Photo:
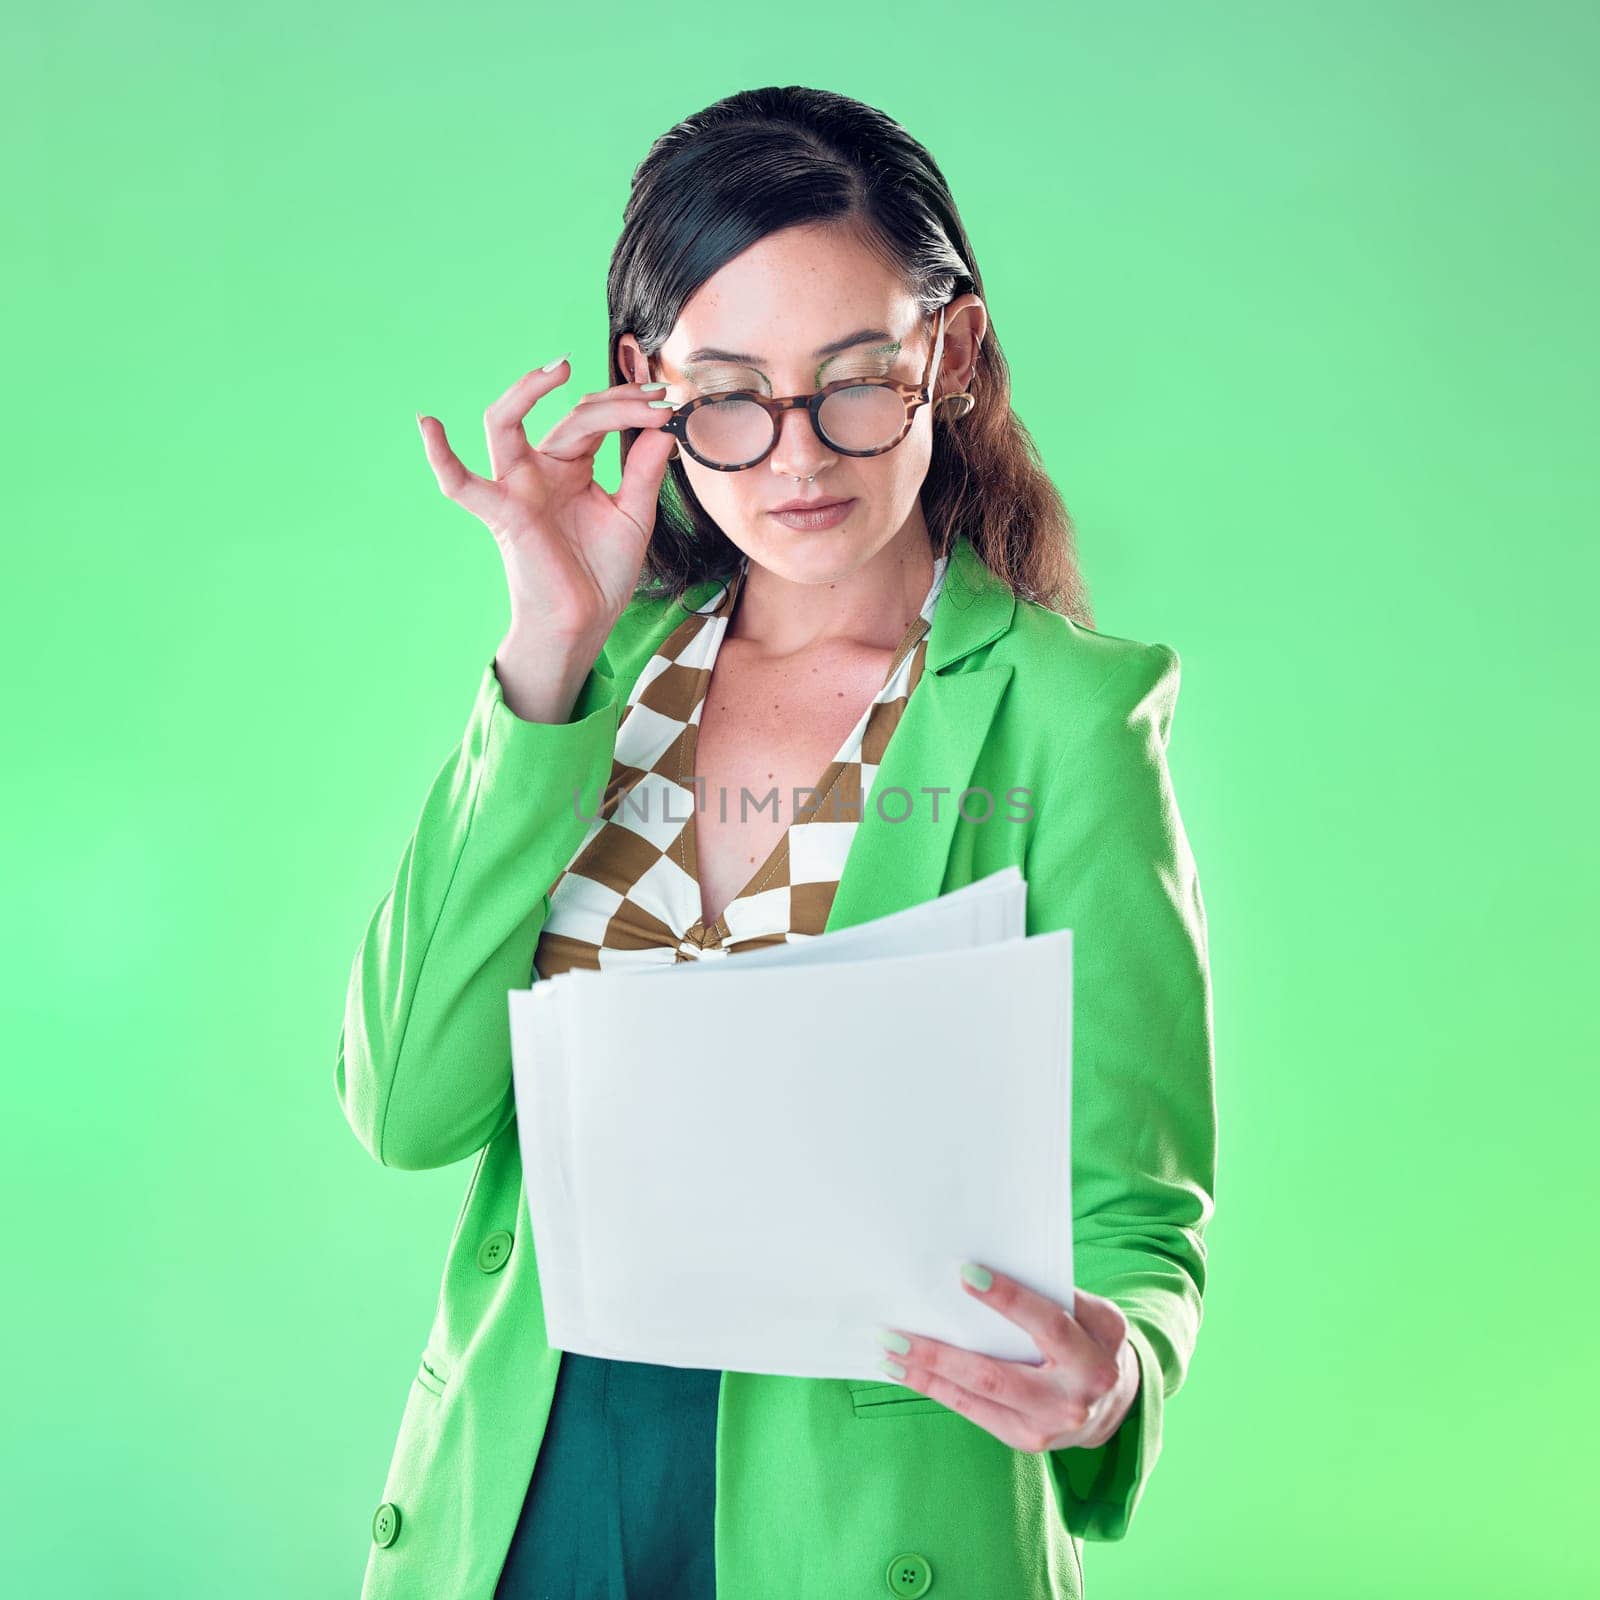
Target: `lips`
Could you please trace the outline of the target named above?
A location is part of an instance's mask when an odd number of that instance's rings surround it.
[[[771,514],[813,512],[847,503],[851,497],[834,497],[804,501],[796,501],[770,508]]]

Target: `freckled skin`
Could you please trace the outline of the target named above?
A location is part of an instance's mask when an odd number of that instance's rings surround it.
[[[823,659],[811,661],[803,671],[781,661],[764,663],[741,652],[741,642],[730,635],[722,641],[713,675],[721,688],[726,673],[727,691],[708,697],[694,738],[693,769],[702,782],[693,820],[704,920],[712,922],[766,862],[796,812],[796,788],[801,806],[882,686],[894,648],[817,648]],[[896,644],[908,619],[897,619]]]

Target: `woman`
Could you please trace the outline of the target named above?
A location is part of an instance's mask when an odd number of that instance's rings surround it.
[[[525,375],[487,411],[491,478],[466,470],[434,418],[418,418],[440,489],[492,529],[508,576],[512,623],[483,675],[466,735],[431,789],[391,890],[373,916],[352,972],[336,1079],[342,1108],[370,1153],[390,1166],[429,1169],[477,1154],[372,1535],[364,1595],[436,1599],[906,1595],[1056,1597],[1082,1593],[1082,1541],[1122,1538],[1160,1451],[1164,1403],[1184,1380],[1200,1318],[1216,1146],[1205,910],[1164,761],[1179,672],[1171,649],[1095,631],[1073,561],[1071,525],[1015,414],[970,242],[933,158],[883,113],[837,95],[793,87],[736,94],[668,132],[638,169],[608,281],[612,386],[582,397],[532,449],[522,419],[570,376],[563,357]],[[518,1151],[506,991],[570,968],[711,959],[851,925],[945,893],[1011,863],[1028,879],[1028,932],[1075,929],[1072,1155],[1076,1292],[1064,1306],[979,1263],[953,1284],[1029,1331],[1043,1364],[1000,1361],[905,1329],[881,1329],[884,1381],[820,1380],[601,1360],[548,1347]],[[624,471],[615,495],[592,480],[596,452],[617,431]],[[916,1157],[885,1132],[885,1156],[906,1164],[906,1207],[916,1205]],[[632,791],[679,797],[654,811],[618,805]]]

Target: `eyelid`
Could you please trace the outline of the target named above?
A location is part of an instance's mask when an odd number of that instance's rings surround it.
[[[756,388],[769,395],[773,393],[770,377],[756,369],[736,367],[729,364],[706,363],[684,368],[685,380],[701,389],[728,382],[734,390]],[[823,377],[830,367],[855,361],[890,366],[903,348],[902,341],[891,341],[880,346],[844,352],[827,360],[817,371],[815,382],[817,388],[837,379]],[[735,378],[739,374],[749,374],[761,381],[753,384]]]
[[[756,377],[766,384],[770,393],[770,380],[756,370],[728,365],[703,364],[684,368],[685,381],[697,385],[730,382],[733,388],[760,387],[760,384],[752,384],[742,381],[745,376]]]
[[[818,369],[817,377],[820,384],[826,381],[823,376],[829,367],[855,360],[890,366],[902,348],[901,341],[892,341],[886,344],[871,348],[846,352],[830,358]]]

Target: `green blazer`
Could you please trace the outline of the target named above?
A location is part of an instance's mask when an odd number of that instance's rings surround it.
[[[960,538],[929,631],[924,673],[887,748],[825,925],[831,931],[920,903],[1014,863],[1028,880],[1028,932],[1074,929],[1072,1177],[1075,1281],[1125,1310],[1141,1373],[1140,1394],[1118,1433],[1097,1450],[1017,1451],[942,1404],[894,1382],[724,1373],[718,1397],[715,1538],[718,1600],[838,1600],[887,1594],[1031,1600],[1081,1595],[1083,1541],[1123,1538],[1161,1449],[1164,1406],[1185,1379],[1201,1317],[1216,1151],[1211,997],[1203,900],[1164,756],[1181,670],[1172,649],[1098,632],[1013,595]],[[427,1170],[476,1156],[449,1246],[437,1305],[372,1522],[364,1600],[491,1600],[532,1471],[562,1355],[546,1343],[536,1254],[523,1187],[511,1076],[507,990],[534,981],[533,958],[555,880],[581,842],[608,783],[619,716],[640,671],[685,612],[660,597],[634,600],[620,616],[564,724],[526,723],[505,706],[492,664],[484,671],[464,737],[431,786],[392,887],[372,916],[351,971],[335,1076],[338,1100],[359,1141],[381,1164]],[[914,1197],[916,1152],[896,1152]],[[716,591],[709,581],[685,596],[695,606]]]

